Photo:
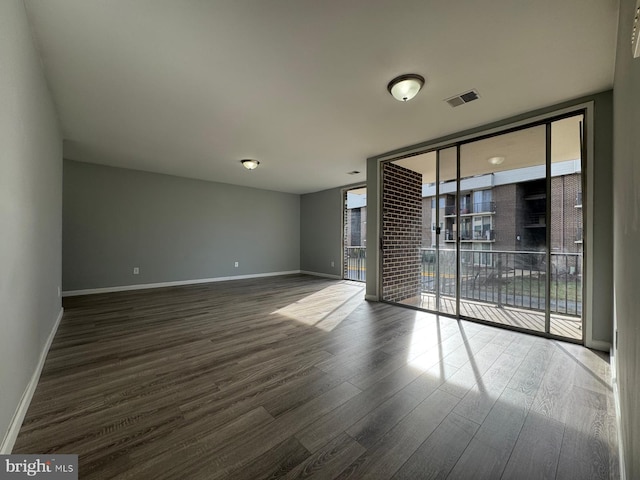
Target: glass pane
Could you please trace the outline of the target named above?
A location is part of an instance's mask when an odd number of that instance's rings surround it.
[[[366,282],[366,187],[350,189],[346,192],[344,222],[344,279]]]
[[[456,147],[440,150],[440,194],[436,199],[436,177],[437,153],[433,151],[392,162],[422,174],[423,182],[422,190],[423,200],[423,229],[421,255],[422,268],[421,277],[421,285],[422,291],[420,301],[412,304],[421,308],[455,315],[456,272],[455,251],[455,234],[457,230],[455,225],[456,165]]]
[[[460,167],[460,200],[459,204],[461,253],[460,258],[460,315],[537,331],[545,332],[546,252],[546,179],[545,126],[541,125],[462,145]]]
[[[551,184],[551,240],[550,333],[576,339],[582,339],[582,284],[583,262],[583,223],[581,157],[581,125],[584,115],[579,115],[553,122],[551,126],[552,153]]]
[[[422,179],[422,207],[421,211],[422,221],[422,232],[419,256],[420,268],[418,295],[407,297],[398,303],[431,310],[435,309],[435,285],[434,280],[435,262],[432,245],[435,245],[436,230],[437,228],[435,212],[436,202],[433,194],[429,195],[428,192],[435,190],[436,172],[436,152],[426,152],[420,154],[394,161],[391,163],[420,174]]]
[[[455,244],[457,232],[456,219],[456,206],[457,147],[451,147],[440,151],[439,204],[441,205],[440,216],[442,228],[439,238],[438,267],[438,283],[440,295],[440,299],[438,311],[452,315],[457,315],[456,308],[456,249]]]

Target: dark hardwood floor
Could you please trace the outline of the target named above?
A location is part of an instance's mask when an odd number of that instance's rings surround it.
[[[490,479],[618,479],[617,441],[608,357],[578,346],[379,303],[364,302],[364,284],[298,275],[69,298],[64,300],[65,313],[13,453],[79,453],[81,479],[259,479],[263,478]]]

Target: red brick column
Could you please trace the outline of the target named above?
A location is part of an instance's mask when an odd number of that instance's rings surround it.
[[[422,244],[422,175],[406,168],[387,162],[383,165],[382,246],[382,273],[383,299],[388,301],[397,302],[420,295],[421,287],[421,261],[420,248]]]

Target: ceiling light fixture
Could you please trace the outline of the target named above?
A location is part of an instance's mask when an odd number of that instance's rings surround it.
[[[245,160],[241,160],[242,165],[247,169],[249,170],[253,170],[257,168],[260,163],[259,161],[250,159],[243,159]]]
[[[488,158],[488,162],[493,165],[497,165],[496,166],[501,164],[504,162],[505,158],[504,156],[495,156]]]
[[[390,94],[399,101],[408,101],[415,97],[425,83],[424,77],[416,74],[405,74],[395,78],[388,84],[387,88]]]

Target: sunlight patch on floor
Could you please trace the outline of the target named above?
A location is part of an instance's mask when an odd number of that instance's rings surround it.
[[[442,320],[435,315],[423,312],[416,312],[413,329],[408,349],[407,360],[408,365],[427,371],[427,370],[442,360],[442,353],[439,345],[442,340],[441,324]],[[450,324],[450,320],[446,319],[445,322]]]
[[[343,281],[335,285],[329,286],[298,301],[271,313],[282,315],[299,322],[327,331],[331,331],[336,327],[362,303],[364,295],[364,284],[361,286],[352,282],[347,286]]]
[[[454,319],[431,314],[425,317],[418,313],[414,321],[414,327],[411,337],[407,357],[407,365],[418,369],[448,385],[445,389],[456,391],[467,391],[478,386],[483,390],[483,383],[482,376],[477,367],[463,326]],[[452,360],[447,362],[447,356]]]

